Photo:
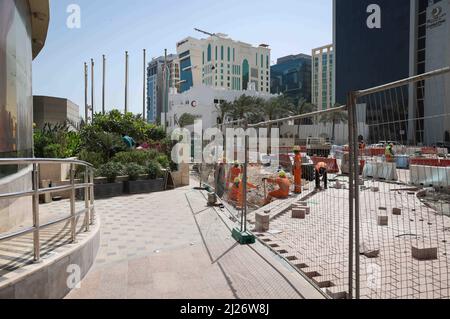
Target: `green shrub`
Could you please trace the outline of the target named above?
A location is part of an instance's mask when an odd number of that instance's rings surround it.
[[[160,154],[156,159],[156,161],[160,164],[162,168],[166,169],[170,167],[170,162],[167,156],[163,154]]]
[[[147,171],[150,179],[156,179],[162,177],[162,172],[160,164],[156,161],[153,161],[149,163],[147,167]]]
[[[147,151],[142,151],[132,150],[134,151],[122,152],[118,153],[114,156],[113,161],[124,164],[133,163],[143,166],[147,166],[150,162],[156,159],[159,154],[158,152],[153,150]]]
[[[135,163],[130,163],[124,166],[124,173],[129,176],[130,181],[135,181],[138,179],[140,175],[142,175],[146,174],[146,168],[143,166],[139,165]]]
[[[91,164],[96,168],[98,168],[102,165],[105,164],[105,159],[104,159],[102,154],[97,152],[90,152],[86,150],[83,150],[79,153],[78,158],[79,160],[87,162]]]
[[[60,144],[49,144],[43,148],[43,157],[46,158],[62,158],[62,148]]]
[[[114,183],[116,180],[116,178],[124,173],[124,167],[121,163],[113,162],[109,162],[107,163],[102,165],[98,168],[97,172],[97,176],[105,177],[109,183]]]

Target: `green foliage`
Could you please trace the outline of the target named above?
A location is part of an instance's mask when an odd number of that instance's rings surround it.
[[[170,168],[170,161],[167,155],[161,154],[156,159],[156,161],[160,164],[162,168],[166,169]]]
[[[147,170],[145,166],[139,165],[135,163],[128,163],[124,168],[124,173],[129,176],[130,181],[135,181],[140,177],[138,176],[143,175],[147,173]]]
[[[200,118],[199,117],[188,113],[183,113],[178,120],[178,125],[182,128],[189,126],[194,125],[196,119]]]
[[[115,133],[111,133],[97,130],[94,126],[84,126],[80,133],[83,149],[84,149],[90,152],[98,152],[102,154],[103,158],[108,160],[112,158],[116,153],[126,150],[126,145],[123,141],[121,136]]]
[[[114,183],[116,180],[116,178],[124,173],[124,167],[121,163],[113,162],[108,162],[108,163],[101,165],[96,172],[96,175],[101,177],[105,177],[109,183]]]
[[[147,167],[147,171],[150,179],[156,179],[162,177],[162,172],[160,164],[156,161],[153,161],[149,163]]]
[[[122,164],[133,163],[143,166],[147,166],[150,162],[156,159],[159,155],[159,153],[155,150],[144,151],[132,150],[134,151],[122,152],[118,153],[114,156],[113,161],[118,162]]]
[[[72,126],[67,123],[64,124],[45,124],[42,129],[36,129],[34,132],[34,149],[35,157],[42,158],[64,158],[75,157],[81,149],[81,138],[77,132],[72,131]]]
[[[156,125],[150,124],[143,120],[140,115],[134,115],[131,113],[124,114],[117,110],[114,110],[104,115],[102,114],[96,114],[91,125],[95,130],[107,132],[121,136],[122,134],[130,136],[139,143],[148,140],[155,140],[155,141],[163,139],[166,135],[164,129]]]
[[[85,150],[83,150],[79,153],[78,158],[79,160],[87,162],[91,164],[96,168],[98,168],[102,165],[105,164],[105,160],[102,154],[97,152],[92,152]]]

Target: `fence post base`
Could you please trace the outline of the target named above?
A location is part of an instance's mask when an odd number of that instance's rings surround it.
[[[246,231],[245,232],[241,232],[238,228],[234,228],[232,234],[232,236],[239,244],[244,245],[255,244],[256,240],[255,236],[252,234]]]

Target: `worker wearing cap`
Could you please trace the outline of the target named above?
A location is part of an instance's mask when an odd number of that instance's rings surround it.
[[[302,163],[301,150],[299,146],[294,147],[294,155],[295,153],[294,162],[293,172],[294,178],[294,182],[295,186],[294,191],[295,194],[301,194],[302,192]]]
[[[230,194],[229,198],[231,202],[236,203],[236,207],[241,208],[243,207],[244,198],[244,184],[242,181],[241,177],[236,177],[231,188]],[[257,189],[257,186],[254,185],[250,183],[247,183],[247,188]]]
[[[266,205],[272,202],[273,198],[280,199],[287,199],[289,196],[291,184],[285,172],[284,171],[280,171],[279,173],[279,177],[276,179],[272,179],[264,178],[263,181],[267,181],[269,183],[273,184],[277,184],[279,187],[279,189],[269,193],[264,205]]]
[[[327,169],[327,164],[323,162],[320,162],[316,165],[315,170],[315,175],[316,185],[316,189],[320,189],[320,178],[323,177],[324,184],[324,188],[327,189],[327,173],[328,167]]]
[[[394,155],[395,155],[393,151],[393,144],[391,143],[389,144],[388,144],[385,150],[386,163],[387,162],[389,163],[394,161]]]

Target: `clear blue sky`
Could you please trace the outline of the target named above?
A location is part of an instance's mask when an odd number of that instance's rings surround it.
[[[149,58],[162,55],[166,47],[170,53],[176,53],[175,46],[178,41],[188,36],[204,37],[192,29],[195,27],[217,33],[225,33],[234,39],[257,45],[264,42],[271,46],[273,61],[284,55],[303,53],[311,54],[312,48],[332,43],[332,0],[226,0],[222,1],[210,0],[51,0],[51,19],[47,41],[43,50],[33,63],[33,94],[55,96],[68,98],[80,106],[80,113],[84,115],[84,86],[83,63],[93,57],[96,63],[95,102],[97,111],[101,106],[101,58],[104,53],[107,57],[107,82],[106,104],[108,109],[124,107],[124,52],[128,49],[130,56],[130,94],[129,105],[132,112],[141,113],[142,105],[142,49],[147,48]],[[66,26],[66,21],[69,15],[66,11],[69,4],[78,4],[81,8],[81,29],[71,29]]]

